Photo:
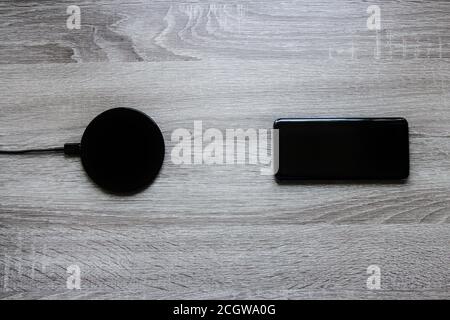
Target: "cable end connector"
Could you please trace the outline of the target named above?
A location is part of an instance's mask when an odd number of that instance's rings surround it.
[[[64,146],[64,154],[70,156],[79,156],[81,152],[81,144],[79,143],[66,143]]]

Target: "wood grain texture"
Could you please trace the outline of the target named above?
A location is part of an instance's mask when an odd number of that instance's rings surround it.
[[[378,34],[366,29],[366,1],[318,1],[311,3],[302,1],[250,1],[228,5],[202,2],[191,3],[155,1],[78,1],[82,11],[82,29],[69,31],[65,27],[67,1],[4,1],[0,3],[0,146],[4,149],[56,146],[78,141],[90,120],[100,112],[113,107],[134,107],[146,112],[160,124],[166,141],[166,159],[162,171],[152,187],[132,197],[118,197],[102,192],[87,178],[78,159],[52,155],[0,157],[0,299],[42,298],[279,298],[450,298],[450,126],[449,93],[450,69],[448,31],[449,2],[381,1],[383,28]],[[172,131],[179,128],[193,129],[194,120],[203,120],[203,128],[270,128],[275,118],[291,116],[403,116],[410,122],[411,176],[407,183],[329,183],[278,185],[271,176],[262,176],[258,165],[174,165],[170,159]],[[65,289],[68,265],[78,264],[82,272],[82,289],[73,291]],[[367,290],[368,265],[379,265],[382,271],[382,291]]]
[[[430,59],[450,57],[450,37],[448,31],[448,15],[450,5],[449,1],[378,1],[382,17],[382,29],[376,33],[367,29],[367,8],[371,4],[361,0],[346,0],[338,2],[330,0],[310,1],[245,1],[232,3],[211,1],[157,1],[135,0],[96,1],[90,0],[70,1],[21,1],[10,0],[0,3],[1,38],[0,63],[53,63],[57,62],[156,61],[200,60],[222,58],[236,58],[245,60],[266,59],[325,59],[329,57],[378,58],[390,59],[395,58],[410,59],[425,58]],[[78,30],[68,30],[66,26],[66,7],[75,4],[80,7],[82,28]]]
[[[128,223],[79,224],[15,223],[3,228],[2,239],[8,249],[1,255],[8,266],[7,290],[3,290],[2,297],[42,297],[52,298],[67,297],[90,298],[205,298],[271,298],[275,299],[300,298],[446,298],[450,284],[447,272],[450,259],[448,253],[449,234],[446,226],[425,225],[421,226],[384,225],[372,226],[344,226],[277,224],[232,223],[207,225],[193,221],[181,224],[151,223]],[[78,264],[82,271],[82,290],[75,292],[66,291],[66,266]],[[382,276],[382,291],[371,291],[366,289],[367,267],[373,264],[380,265]],[[34,292],[39,290],[43,297]]]

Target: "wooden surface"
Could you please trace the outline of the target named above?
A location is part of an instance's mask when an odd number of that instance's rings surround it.
[[[0,298],[294,298],[450,298],[450,121],[449,88],[450,74],[449,3],[445,1],[380,1],[382,31],[367,30],[367,1],[250,1],[230,4],[198,2],[132,1],[78,1],[83,24],[80,30],[66,29],[66,8],[73,1],[11,1],[0,2],[0,149],[60,146],[66,142],[78,142],[87,123],[100,112],[115,107],[135,107],[148,113],[160,124],[166,141],[166,159],[158,180],[144,192],[130,197],[111,196],[94,186],[83,171],[79,160],[58,155],[0,156]],[[407,183],[343,183],[278,185],[271,176],[261,176],[257,165],[176,165],[171,162],[171,133],[178,128],[193,130],[194,120],[202,120],[205,128],[270,128],[275,118],[293,116],[401,116],[410,120],[411,176]],[[81,270],[81,290],[67,290],[66,283],[68,266],[77,264]],[[368,265],[378,265],[381,270],[381,290],[369,290],[366,285]]]

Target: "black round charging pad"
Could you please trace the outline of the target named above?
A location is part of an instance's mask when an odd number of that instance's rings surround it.
[[[165,146],[163,136],[157,124],[148,116],[142,112],[128,108],[114,108],[106,111],[97,116],[86,128],[81,141],[81,158],[83,166],[90,178],[101,187],[113,193],[133,193],[141,190],[148,186],[156,177],[163,163],[165,151]]]

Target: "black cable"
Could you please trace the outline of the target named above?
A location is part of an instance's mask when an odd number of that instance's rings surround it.
[[[0,150],[0,154],[9,155],[18,155],[34,153],[43,153],[64,152],[65,148],[63,147],[56,147],[52,148],[34,149],[10,150]]]
[[[81,144],[79,143],[67,143],[62,147],[57,147],[37,149],[30,149],[8,150],[0,150],[0,155],[19,155],[37,153],[63,153],[68,156],[79,156],[81,151]]]

